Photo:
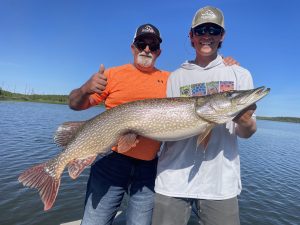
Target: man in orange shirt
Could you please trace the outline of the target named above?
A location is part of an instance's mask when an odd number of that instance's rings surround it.
[[[125,193],[128,193],[129,199],[127,209],[126,224],[135,225],[147,225],[151,224],[152,209],[153,209],[154,183],[156,175],[157,153],[160,147],[160,143],[143,137],[138,137],[139,142],[128,151],[124,153],[118,153],[118,148],[114,149],[110,154],[105,156],[100,159],[92,166],[87,187],[86,201],[82,225],[107,224],[112,224],[114,218],[119,208]],[[155,62],[161,53],[160,44],[162,41],[159,30],[154,26],[150,24],[144,24],[137,28],[131,48],[134,59],[133,64],[127,64],[105,70],[103,65],[100,66],[99,72],[95,74],[81,87],[72,91],[69,96],[69,107],[75,110],[82,110],[98,104],[104,100],[106,109],[108,109],[127,102],[150,98],[162,98],[166,96],[166,83],[168,78],[169,72],[160,70],[155,67]]]

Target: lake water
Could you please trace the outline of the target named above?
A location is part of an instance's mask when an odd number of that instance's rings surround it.
[[[77,180],[71,180],[64,171],[59,193],[53,208],[47,212],[43,212],[43,205],[36,191],[22,186],[17,179],[20,173],[32,165],[44,162],[61,151],[53,142],[53,135],[59,124],[68,121],[86,120],[104,110],[98,106],[85,111],[78,112],[72,111],[65,105],[44,104],[36,103],[0,102],[0,225],[56,225],[67,222],[81,219],[86,186],[89,170],[85,170]],[[240,150],[243,190],[240,196],[240,216],[242,225],[300,225],[300,124],[265,121],[258,121],[258,131],[253,137],[247,140],[240,140]]]

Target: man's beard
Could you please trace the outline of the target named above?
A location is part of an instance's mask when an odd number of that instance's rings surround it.
[[[151,67],[153,63],[153,55],[151,53],[147,54],[147,56],[143,53],[139,53],[137,57],[137,64],[141,66],[142,67]]]

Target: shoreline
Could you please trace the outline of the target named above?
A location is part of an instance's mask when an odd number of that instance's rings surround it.
[[[257,116],[255,117],[259,120],[266,120],[280,122],[285,122],[296,123],[300,123],[300,118],[298,117],[269,117],[261,116]]]
[[[39,99],[35,100],[24,98],[2,98],[0,95],[0,101],[5,102],[28,102],[39,103],[56,104],[61,104],[66,105],[69,103],[62,101],[54,101]]]

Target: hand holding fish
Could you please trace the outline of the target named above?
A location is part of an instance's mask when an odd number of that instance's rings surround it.
[[[245,138],[249,138],[256,130],[256,122],[252,117],[252,116],[255,111],[257,107],[256,104],[252,104],[239,113],[233,120],[234,122],[238,124],[237,131],[238,135],[241,137]]]

